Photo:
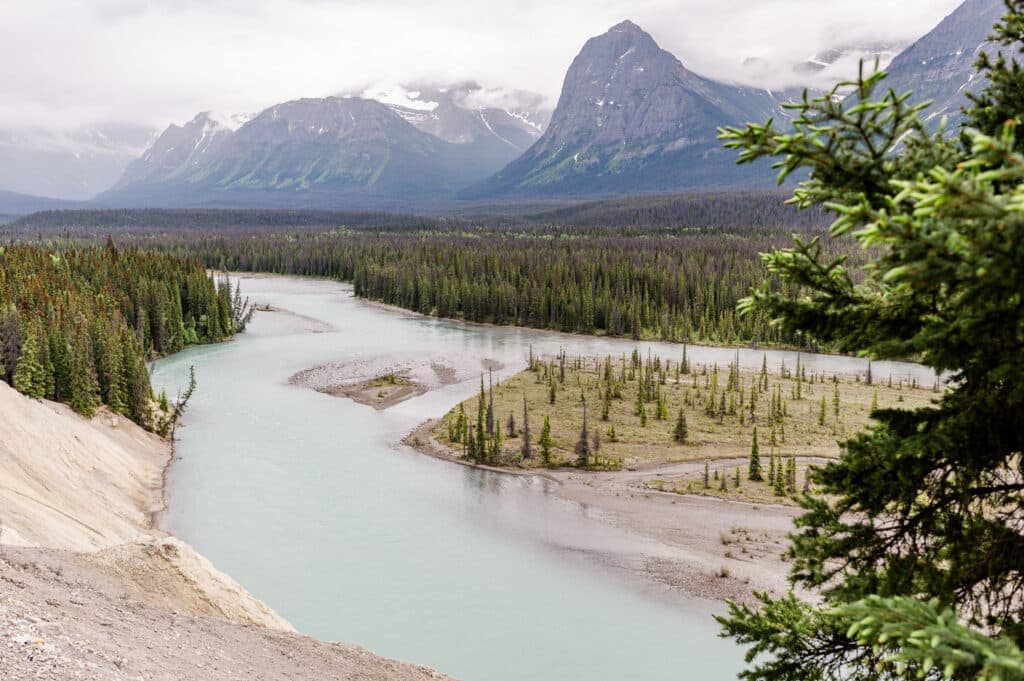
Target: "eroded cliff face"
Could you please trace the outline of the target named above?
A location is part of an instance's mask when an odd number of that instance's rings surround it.
[[[92,421],[75,414],[67,405],[28,399],[0,380],[0,542],[78,551],[92,551],[143,538],[150,529],[150,515],[160,506],[162,469],[171,456],[169,443],[103,408]]]

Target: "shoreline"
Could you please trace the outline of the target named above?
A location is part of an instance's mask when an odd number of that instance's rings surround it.
[[[434,439],[432,431],[439,418],[425,420],[399,440],[418,453],[446,462],[502,475],[535,477],[553,483],[549,488],[554,497],[582,508],[598,510],[601,522],[655,543],[656,552],[628,556],[598,551],[584,551],[592,560],[617,568],[635,577],[667,587],[680,596],[721,602],[729,600],[749,604],[754,603],[756,590],[782,595],[790,588],[788,581],[789,566],[782,558],[787,536],[794,528],[792,521],[801,510],[794,506],[724,499],[710,495],[682,494],[643,487],[643,479],[660,471],[699,470],[704,461],[664,464],[617,472],[581,471],[572,468],[532,470],[483,465],[454,456],[454,450]]]

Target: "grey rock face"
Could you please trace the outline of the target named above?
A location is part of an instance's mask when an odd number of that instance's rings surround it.
[[[777,96],[770,92],[716,82],[689,71],[673,55],[661,49],[650,35],[628,20],[587,42],[571,65],[565,79],[560,99],[545,134],[522,156],[473,192],[481,196],[506,194],[545,195],[557,193],[621,193],[749,183],[749,173],[734,166],[735,155],[722,149],[716,138],[717,126],[763,120],[777,111]]]
[[[977,77],[973,64],[981,50],[995,50],[986,40],[1006,9],[1002,0],[967,0],[932,30],[894,58],[887,69],[889,75],[883,84],[900,93],[913,90],[912,102],[930,101],[934,103],[925,113],[935,124],[944,116],[948,116],[951,123],[959,122],[961,108],[968,103],[965,92],[978,90],[985,84]]]

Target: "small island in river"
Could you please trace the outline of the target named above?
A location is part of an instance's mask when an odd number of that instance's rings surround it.
[[[543,476],[561,498],[597,510],[612,524],[655,540],[666,552],[627,565],[614,556],[602,557],[691,595],[750,602],[755,591],[786,592],[788,570],[782,551],[798,510],[796,499],[809,485],[808,468],[824,464],[841,453],[837,442],[867,426],[875,408],[924,406],[939,395],[939,385],[924,386],[902,378],[872,375],[870,368],[857,375],[809,372],[799,361],[752,371],[735,361],[725,366],[691,363],[682,349],[680,358],[628,356],[530,358],[528,369],[494,385],[484,376],[479,394],[457,405],[442,418],[426,422],[404,440],[409,446],[438,458],[506,473]]]

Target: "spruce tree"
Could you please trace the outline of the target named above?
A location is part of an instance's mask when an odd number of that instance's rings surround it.
[[[521,453],[524,460],[529,460],[533,457],[531,438],[531,433],[528,416],[527,403],[526,395],[524,393],[523,400],[523,442],[521,448]],[[532,353],[532,345],[531,350]]]
[[[577,457],[576,464],[578,467],[585,468],[589,465],[590,445],[590,439],[586,406],[584,401],[583,408],[583,415],[582,426],[580,436],[575,446],[574,451]]]
[[[688,438],[688,428],[686,418],[683,409],[680,408],[674,430],[673,437],[675,442],[681,444],[685,443]]]
[[[545,415],[539,442],[541,453],[542,461],[545,466],[551,466],[552,441],[551,436],[551,429],[549,417]]]
[[[488,398],[486,414],[486,429],[488,437],[493,437],[495,434],[495,421],[493,397],[493,374],[489,369],[488,376]]]
[[[46,385],[43,366],[40,362],[38,344],[36,335],[32,330],[25,334],[19,358],[13,375],[13,387],[20,392],[31,398],[40,399],[44,398],[46,393]]]
[[[487,441],[484,423],[484,415],[483,411],[478,411],[476,429],[476,449],[474,453],[474,459],[479,463],[485,463],[487,456]]]
[[[784,467],[779,456],[780,461],[775,467],[773,481],[773,493],[777,496],[785,496],[786,491]]]
[[[755,481],[763,481],[763,476],[759,453],[759,445],[758,440],[757,427],[754,426],[753,431],[751,449],[748,467],[748,480]]]
[[[501,429],[497,428],[491,439],[486,458],[489,463],[496,464],[500,462],[503,451],[503,439]]]
[[[761,594],[759,606],[734,605],[721,621],[727,634],[746,647],[749,665],[742,678],[821,680],[1010,678],[984,650],[998,645],[1011,657],[1024,643],[1019,593],[1024,589],[1024,548],[1019,521],[1024,509],[1018,462],[1024,446],[1024,372],[1020,329],[1024,327],[1024,308],[1018,302],[1024,283],[1021,156],[1018,120],[1024,110],[1024,70],[1016,60],[1024,35],[1024,0],[1010,0],[995,39],[1002,57],[980,56],[976,94],[958,138],[930,134],[924,119],[926,104],[912,104],[908,94],[885,90],[884,73],[865,75],[835,91],[802,100],[782,131],[770,123],[723,130],[723,138],[748,161],[774,157],[781,176],[801,173],[795,200],[802,207],[827,206],[836,218],[830,229],[834,241],[856,240],[865,250],[862,267],[828,255],[816,238],[796,240],[792,248],[766,256],[767,269],[782,281],[756,288],[740,308],[776,320],[782,332],[809,336],[840,351],[887,359],[911,358],[954,378],[932,405],[912,410],[895,407],[874,412],[874,426],[843,442],[841,458],[813,471],[814,490],[801,499],[803,509],[791,549],[795,585],[818,593],[812,601]],[[836,96],[845,87],[853,88],[851,97]]]

